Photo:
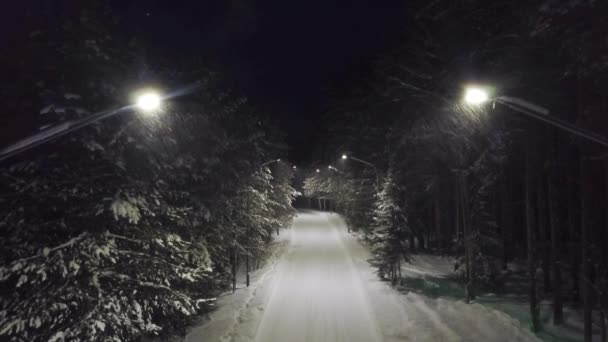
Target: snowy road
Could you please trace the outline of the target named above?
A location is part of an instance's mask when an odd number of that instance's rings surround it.
[[[379,280],[367,261],[370,256],[368,250],[346,231],[344,223],[338,216],[320,212],[308,211],[299,213],[292,229],[287,231],[286,251],[267,267],[254,275],[254,284],[249,288],[241,288],[236,294],[223,297],[219,302],[219,309],[212,314],[209,321],[193,329],[186,337],[185,341],[254,341],[309,342],[406,341],[538,341],[515,320],[501,313],[478,304],[466,304],[460,301],[428,298],[414,293],[402,294]]]

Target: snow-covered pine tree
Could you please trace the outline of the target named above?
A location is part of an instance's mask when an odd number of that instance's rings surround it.
[[[399,269],[401,261],[407,256],[406,242],[409,236],[410,232],[407,218],[403,209],[404,203],[400,203],[400,189],[393,179],[392,171],[385,178],[385,179],[381,190],[376,199],[370,240],[372,245],[372,251],[374,255],[374,262],[381,278],[388,276],[394,283],[400,273]]]

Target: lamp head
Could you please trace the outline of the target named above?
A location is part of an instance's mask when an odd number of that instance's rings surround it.
[[[144,112],[151,112],[159,109],[162,101],[160,95],[156,92],[152,91],[148,91],[141,94],[137,97],[136,104],[137,107]]]
[[[464,100],[467,104],[474,105],[479,105],[489,100],[489,96],[488,91],[480,87],[475,87],[467,87],[465,91]]]

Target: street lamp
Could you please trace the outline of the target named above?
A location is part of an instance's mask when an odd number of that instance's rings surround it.
[[[341,159],[346,160],[346,159],[350,159],[360,163],[364,164],[373,168],[375,172],[376,176],[376,186],[378,190],[380,189],[379,182],[380,176],[379,178],[379,173],[377,167],[373,164],[364,160],[351,156],[345,155],[347,154],[342,154]]]
[[[42,144],[56,139],[66,134],[80,129],[98,121],[105,119],[112,116],[137,109],[143,112],[151,113],[159,109],[162,102],[162,97],[156,92],[148,90],[139,92],[133,104],[124,106],[118,108],[95,113],[83,118],[73,120],[69,120],[42,130],[37,133],[20,140],[10,145],[0,149],[0,161],[4,160],[27,151],[32,148]]]
[[[547,109],[524,100],[515,97],[503,96],[491,97],[488,91],[481,87],[468,87],[465,89],[464,102],[470,105],[478,106],[491,100],[492,102],[501,104],[517,112],[528,116],[578,136],[602,145],[608,148],[608,139],[595,133],[584,129],[560,119],[549,115],[550,111]]]
[[[332,170],[341,174],[343,174],[345,173],[341,171],[335,167],[331,165],[330,166],[329,164],[328,169]]]
[[[151,91],[143,93],[137,97],[136,106],[144,112],[150,112],[155,111],[159,109],[161,104],[161,98],[158,93]]]
[[[487,101],[489,97],[488,92],[484,89],[477,87],[468,87],[465,92],[465,102],[466,102],[473,105],[478,105],[483,103]]]
[[[262,164],[261,163],[261,167],[263,167],[269,165],[273,163],[276,163],[281,161],[280,157],[279,159],[277,159],[271,160]]]
[[[316,169],[316,173],[320,173],[320,169]]]

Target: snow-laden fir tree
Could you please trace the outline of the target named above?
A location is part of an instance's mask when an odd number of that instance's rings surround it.
[[[388,276],[391,280],[395,281],[399,274],[400,261],[407,258],[407,253],[406,242],[410,233],[407,218],[403,209],[404,203],[400,203],[399,199],[401,190],[395,182],[390,171],[385,179],[381,190],[377,197],[373,214],[373,221],[370,240],[372,245],[372,251],[374,255],[374,262],[378,268],[379,274],[382,279]]]

